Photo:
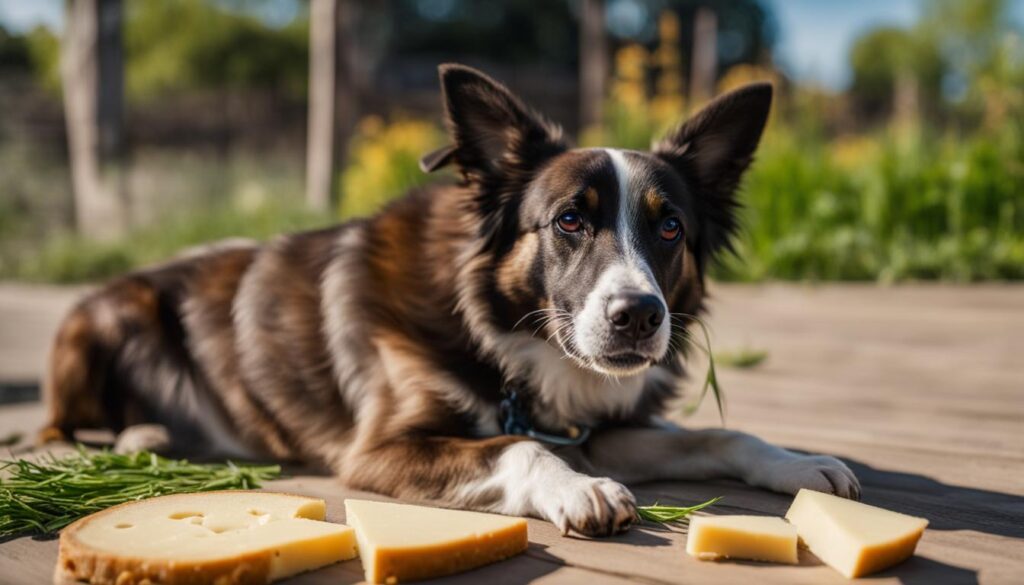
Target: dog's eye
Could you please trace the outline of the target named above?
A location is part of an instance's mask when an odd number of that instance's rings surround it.
[[[663,221],[660,230],[660,237],[666,241],[674,241],[678,239],[682,230],[682,226],[680,220],[674,217],[670,217]]]
[[[567,233],[574,233],[579,231],[582,226],[582,218],[577,212],[565,212],[558,216],[556,223],[560,230]]]

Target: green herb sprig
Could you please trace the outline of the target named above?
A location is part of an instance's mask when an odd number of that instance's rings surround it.
[[[230,462],[223,464],[197,464],[182,460],[167,459],[146,451],[125,455],[106,451],[90,452],[80,446],[77,452],[61,457],[46,455],[35,461],[23,459],[0,462],[0,539],[30,534],[51,535],[79,518],[121,503],[162,495],[219,490],[258,488],[262,481],[274,479],[280,475],[280,467],[276,465],[264,466],[237,465]]]
[[[664,524],[679,521],[685,519],[694,512],[695,512],[711,506],[723,498],[720,496],[694,506],[686,507],[664,506],[657,503],[649,506],[640,506],[636,509],[641,519],[651,522],[660,523]]]
[[[697,400],[692,404],[684,407],[684,413],[688,416],[696,412],[706,396],[710,387],[715,399],[722,425],[725,425],[726,410],[724,393],[720,385],[717,375],[714,356],[711,347],[711,340],[708,326],[702,319],[694,315],[672,313],[679,316],[687,318],[697,323],[703,334],[705,345],[701,345],[686,334],[687,341],[705,352],[708,358],[708,371],[700,394]]]
[[[756,349],[749,347],[743,347],[733,351],[719,351],[717,358],[718,363],[726,367],[730,367],[740,369],[750,369],[756,367],[765,361],[768,357],[768,353],[766,350]]]

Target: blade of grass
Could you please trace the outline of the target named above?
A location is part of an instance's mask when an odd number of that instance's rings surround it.
[[[725,367],[729,367],[743,369],[755,368],[766,360],[768,356],[768,351],[745,347],[735,351],[722,351],[718,352],[718,363]]]
[[[704,351],[708,357],[708,369],[701,392],[697,400],[692,404],[684,407],[684,413],[688,416],[696,412],[711,388],[713,393],[720,417],[721,425],[725,427],[725,402],[724,393],[718,380],[714,357],[711,347],[709,328],[701,318],[693,315],[682,315],[696,322],[703,334],[705,345],[694,342],[694,345]]]

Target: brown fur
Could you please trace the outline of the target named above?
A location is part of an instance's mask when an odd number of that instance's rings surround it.
[[[542,351],[528,331],[560,343],[558,323],[530,316],[558,305],[550,288],[592,277],[616,244],[600,233],[592,267],[581,265],[574,274],[546,273],[546,264],[574,253],[554,241],[546,209],[523,195],[538,188],[561,202],[578,194],[593,214],[614,204],[617,182],[607,178],[608,157],[595,151],[568,151],[557,129],[525,108],[499,84],[465,68],[451,67],[443,72],[449,122],[456,144],[427,168],[455,162],[464,178],[458,185],[442,184],[416,191],[369,219],[319,231],[283,236],[263,245],[219,247],[121,278],[84,299],[67,317],[55,341],[46,389],[50,417],[40,439],[70,438],[78,428],[107,427],[119,431],[130,425],[153,422],[169,426],[175,449],[194,450],[199,445],[229,453],[303,461],[331,468],[350,486],[406,498],[495,510],[506,489],[485,486],[502,455],[526,438],[500,435],[498,407],[506,379],[541,366],[515,362],[518,351]],[[702,265],[717,242],[701,242],[701,216],[692,214],[684,179],[673,176],[671,152],[664,163],[648,156],[650,177],[643,192],[644,215],[654,222],[670,203],[683,214],[688,236],[656,270],[672,313],[698,314],[704,294]],[[648,425],[676,393],[683,368],[679,354],[669,352],[631,406],[578,414],[596,425]],[[632,504],[604,488],[595,488],[595,516],[563,519],[566,525],[595,535],[620,530],[631,518],[614,512]],[[579,420],[542,392],[533,397],[534,416],[551,424],[571,424]],[[606,176],[596,187],[579,184],[589,176]],[[672,193],[657,190],[659,178],[670,180]],[[601,378],[573,369],[591,385]],[[673,338],[683,335],[683,325],[672,323]],[[719,213],[719,224],[716,238],[729,226]],[[546,169],[543,182],[534,178],[539,169]]]

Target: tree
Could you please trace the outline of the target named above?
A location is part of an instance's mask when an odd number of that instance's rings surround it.
[[[127,221],[126,207],[121,187],[120,165],[122,149],[123,91],[123,59],[122,36],[123,7],[121,0],[68,0],[65,37],[62,45],[61,68],[74,197],[76,228],[84,235],[96,238],[110,238],[124,231]]]
[[[1021,87],[1024,76],[1024,32],[1023,23],[1015,20],[1010,11],[1011,3],[1004,0],[975,0],[971,2],[958,2],[951,0],[934,0],[928,4],[918,28],[919,37],[931,39],[945,60],[944,84],[954,110],[958,115],[982,119],[989,128],[999,128],[1006,120],[1019,119],[1024,97]]]
[[[906,118],[914,103],[919,103],[922,113],[935,119],[954,114],[973,116],[984,115],[997,125],[1007,104],[1014,102],[1019,83],[1014,75],[1013,63],[1020,63],[1024,54],[1016,40],[1020,35],[1008,13],[1008,4],[1002,0],[978,0],[970,3],[953,0],[934,0],[926,4],[922,20],[910,28],[878,28],[868,31],[854,42],[850,55],[853,80],[850,93],[860,114],[878,118],[892,114],[897,119]]]

